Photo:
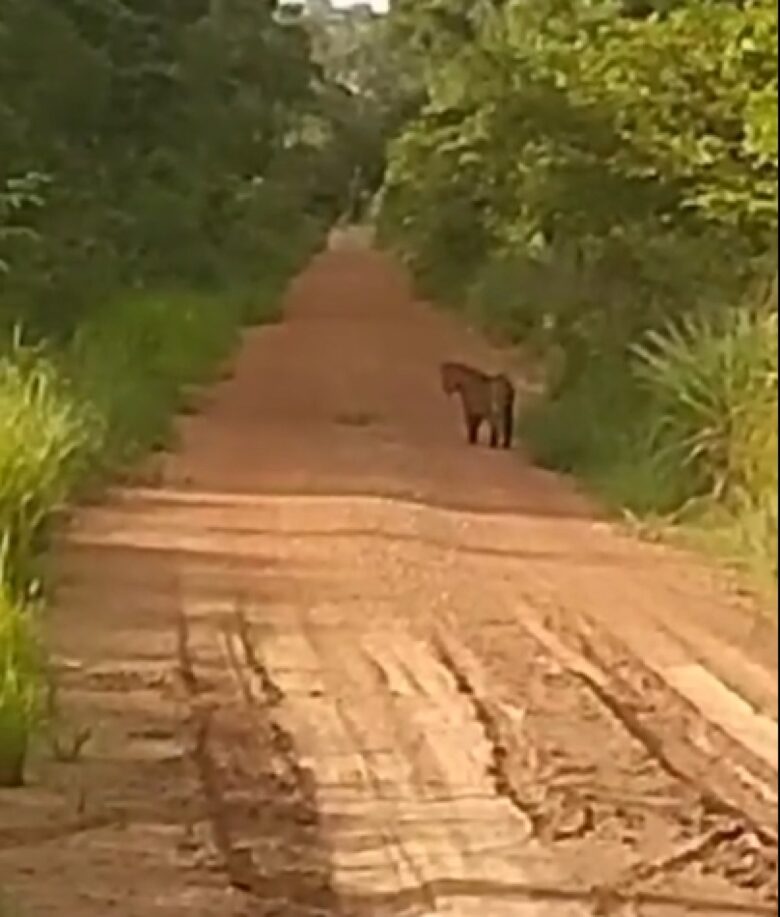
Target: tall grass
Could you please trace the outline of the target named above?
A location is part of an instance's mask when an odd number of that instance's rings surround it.
[[[42,667],[31,606],[23,604],[12,597],[10,588],[2,579],[6,562],[0,556],[0,786],[12,787],[22,785],[24,778],[24,768],[30,737],[39,721],[42,708]]]
[[[529,405],[521,418],[521,428],[537,460],[545,466],[579,476],[615,510],[625,509],[636,515],[669,514],[682,504],[690,490],[691,482],[681,468],[672,461],[669,453],[658,450],[653,432],[653,400],[634,374],[632,364],[624,353],[593,356],[577,376],[570,377],[547,398]]]
[[[777,579],[778,474],[778,368],[777,315],[774,311],[742,308],[711,315],[685,318],[645,335],[639,344],[613,357],[595,354],[551,397],[527,410],[522,423],[538,459],[546,465],[582,476],[613,505],[630,509],[638,515],[659,515],[673,522],[684,521],[706,535],[704,541],[740,563],[748,563],[755,573]]]
[[[34,584],[34,569],[40,538],[47,520],[69,494],[74,484],[100,446],[102,437],[100,418],[88,403],[78,403],[69,385],[50,358],[43,353],[15,345],[5,357],[0,357],[0,552],[3,574],[2,579],[14,600],[22,599]]]
[[[48,521],[70,493],[101,444],[101,425],[90,405],[78,402],[51,358],[43,352],[15,345],[0,360],[0,786],[21,784],[29,738],[38,720],[41,677],[32,600],[39,580],[38,564]]]
[[[691,319],[653,334],[635,350],[637,375],[652,394],[656,451],[692,483],[691,496],[696,499],[694,519],[713,533],[713,542],[734,559],[746,562],[762,578],[777,581],[778,519],[778,316],[774,310],[754,310],[745,308],[709,320]]]
[[[645,341],[635,348],[637,374],[652,393],[658,440],[662,448],[668,448],[689,471],[703,491],[719,498],[755,501],[777,491],[777,396],[778,369],[777,314],[738,310],[714,319],[689,318],[648,335]]]
[[[90,405],[101,420],[105,434],[99,459],[108,468],[131,461],[148,448],[165,444],[170,416],[177,409],[183,387],[207,376],[216,363],[229,352],[236,340],[241,318],[241,301],[235,297],[178,292],[132,294],[112,303],[80,328],[62,359],[63,370],[72,380],[79,401]]]

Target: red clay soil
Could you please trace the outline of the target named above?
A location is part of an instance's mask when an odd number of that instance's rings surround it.
[[[58,594],[49,624],[68,730],[90,729],[90,740],[70,763],[67,733],[36,757],[29,789],[0,796],[0,879],[31,917],[237,917],[241,915],[451,915],[455,917],[776,914],[777,669],[774,642],[718,575],[686,554],[637,542],[604,519],[570,483],[534,467],[521,455],[466,447],[457,408],[439,392],[438,362],[458,358],[489,369],[513,368],[454,318],[415,301],[405,274],[380,253],[345,249],[319,257],[291,289],[283,324],[249,333],[231,376],[209,394],[199,414],[182,421],[178,450],[166,459],[158,482],[116,491],[104,504],[80,513],[58,554]]]

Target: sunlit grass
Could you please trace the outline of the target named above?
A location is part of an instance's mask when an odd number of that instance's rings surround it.
[[[705,492],[726,500],[760,502],[777,491],[777,398],[778,367],[777,316],[738,310],[719,319],[690,319],[648,336],[646,342],[636,348],[636,371],[653,396],[653,422],[660,448],[666,448],[696,478]]]
[[[0,357],[0,547],[5,575],[3,579],[13,598],[22,597],[33,585],[40,536],[47,520],[69,495],[75,482],[101,447],[103,434],[100,420],[89,405],[78,403],[72,391],[50,358],[42,353],[16,346],[4,357]]]
[[[6,562],[0,554],[0,787],[20,786],[24,780],[24,768],[30,740],[39,722],[41,712],[42,668],[31,606],[13,598],[9,587],[5,582]]]

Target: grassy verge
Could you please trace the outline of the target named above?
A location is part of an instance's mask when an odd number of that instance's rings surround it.
[[[147,450],[167,444],[171,421],[190,385],[209,380],[236,343],[241,326],[277,319],[282,288],[295,267],[291,261],[282,275],[270,277],[259,289],[222,294],[174,290],[134,293],[106,304],[82,325],[66,344],[28,348],[15,343],[0,345],[0,785],[14,786],[23,782],[25,757],[31,737],[42,721],[43,659],[37,633],[41,587],[41,564],[48,529],[58,509],[78,494],[79,489],[138,459]]]
[[[186,386],[209,377],[212,370],[234,345],[242,319],[240,298],[168,291],[159,291],[126,297],[112,304],[80,328],[70,346],[61,356],[62,372],[72,380],[75,397],[79,403],[89,404],[101,422],[101,441],[95,454],[101,465],[109,468],[132,461],[149,448],[165,445],[170,417],[179,406],[182,392]]]
[[[665,527],[675,526],[685,540],[745,568],[764,586],[777,584],[777,405],[777,314],[744,309],[701,320],[689,320],[648,336],[630,353],[611,358],[593,356],[548,399],[533,406],[523,418],[523,429],[540,463],[580,476],[610,505]]]

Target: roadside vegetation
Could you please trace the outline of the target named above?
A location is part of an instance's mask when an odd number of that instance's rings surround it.
[[[687,524],[680,529],[771,583],[776,583],[777,515],[777,6],[769,0],[740,3],[691,0],[598,0],[591,2],[496,0],[397,0],[391,19],[393,39],[418,66],[423,93],[415,115],[392,140],[379,210],[381,235],[410,265],[422,290],[540,360],[547,370],[547,395],[526,408],[523,431],[541,463],[580,476],[612,505],[641,520]]]
[[[354,102],[328,82],[313,60],[309,35],[297,22],[280,23],[269,3],[253,2],[150,4],[136,0],[7,0],[0,10],[0,513],[0,787],[21,784],[29,744],[43,725],[47,694],[42,557],[50,530],[65,503],[168,439],[171,419],[192,384],[208,381],[236,342],[243,325],[275,320],[286,282],[321,244],[325,232],[345,206],[353,167],[347,135]]]

